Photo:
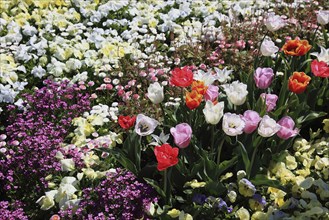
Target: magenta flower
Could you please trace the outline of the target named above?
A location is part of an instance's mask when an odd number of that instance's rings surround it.
[[[271,85],[274,75],[273,70],[270,68],[262,68],[258,67],[255,72],[254,75],[254,79],[257,87],[261,89],[265,89],[269,87]]]
[[[261,96],[261,98],[265,99],[266,107],[266,111],[269,112],[273,110],[276,106],[276,103],[278,99],[278,96],[274,94],[267,94],[263,93],[259,96]]]
[[[261,118],[257,112],[256,111],[248,110],[246,111],[245,111],[243,115],[243,119],[245,122],[245,126],[243,131],[248,134],[249,134],[256,130],[258,126],[259,121],[260,123]]]
[[[183,123],[176,125],[176,127],[172,127],[169,132],[173,135],[175,144],[179,147],[182,148],[186,148],[189,144],[191,140],[192,136],[192,128],[186,123]]]
[[[281,125],[281,129],[277,132],[278,137],[279,137],[282,139],[286,140],[297,135],[299,131],[299,129],[295,128],[294,130],[295,124],[292,118],[288,116],[284,116],[284,117],[280,119],[277,123],[280,125]]]
[[[208,100],[213,101],[217,98],[219,94],[218,89],[219,91],[219,87],[214,85],[209,85],[207,90],[204,96],[205,100],[208,101]]]

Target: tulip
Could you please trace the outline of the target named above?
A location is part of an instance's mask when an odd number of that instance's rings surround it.
[[[311,68],[312,72],[315,76],[325,78],[329,77],[329,68],[327,63],[322,61],[313,60],[311,64]]]
[[[273,69],[269,68],[262,68],[258,67],[255,72],[254,75],[254,79],[257,87],[261,89],[265,89],[269,87],[271,84],[274,76]]]
[[[194,89],[192,92],[188,92],[186,93],[186,97],[185,99],[187,107],[191,110],[192,110],[196,108],[200,105],[203,96],[196,91]]]
[[[277,51],[278,53],[279,48],[276,46],[275,45],[273,41],[268,39],[264,39],[264,40],[261,45],[260,50],[261,50],[261,54],[264,56],[270,56],[276,53]]]
[[[281,125],[281,129],[277,132],[278,137],[280,137],[282,139],[286,140],[297,135],[299,130],[296,127],[294,130],[295,124],[292,118],[288,116],[286,116],[282,118],[278,121],[279,126],[280,125]]]
[[[278,99],[278,96],[274,94],[267,94],[263,93],[260,95],[262,99],[265,99],[266,109],[267,112],[269,112],[273,110],[276,106],[276,103]]]
[[[208,100],[206,103],[205,107],[203,110],[204,115],[205,115],[206,122],[209,124],[215,125],[219,122],[223,115],[224,107],[224,102],[220,102],[215,105],[214,105],[212,101]]]
[[[136,116],[126,116],[120,115],[118,118],[118,122],[120,126],[124,129],[128,129],[132,127],[134,124],[136,120]]]
[[[235,81],[230,84],[223,85],[224,89],[229,101],[233,104],[238,106],[244,104],[244,103],[246,100],[248,92],[247,89],[247,85],[239,82],[237,81]]]
[[[214,85],[209,85],[207,90],[205,94],[204,93],[204,97],[206,101],[208,100],[213,101],[217,98],[219,94],[218,89],[219,91],[219,87]]]
[[[296,93],[296,94],[300,94],[304,92],[311,79],[311,77],[310,77],[303,72],[294,72],[292,76],[290,78],[289,76],[288,87],[290,91]]]
[[[236,114],[229,113],[225,113],[223,117],[223,122],[222,126],[223,130],[227,135],[232,136],[236,136],[242,134],[245,126],[245,123],[241,116],[240,116]]]
[[[192,136],[192,128],[186,123],[183,123],[176,125],[176,127],[172,127],[169,132],[173,135],[175,144],[179,147],[182,148],[186,148],[189,144],[191,140]]]
[[[204,95],[206,92],[208,87],[204,85],[206,84],[202,81],[195,81],[197,80],[193,81],[191,88],[192,86],[192,90],[194,90],[198,92],[200,94]]]
[[[312,47],[308,42],[307,40],[302,40],[296,39],[294,40],[290,40],[285,43],[282,48],[282,49],[286,55],[297,56],[302,56],[306,54]]]
[[[322,25],[325,25],[329,23],[329,10],[320,10],[319,12],[318,10],[317,17],[317,22]]]
[[[191,85],[193,81],[193,73],[192,71],[187,68],[189,67],[185,67],[181,69],[180,68],[176,68],[171,72],[172,74],[170,78],[170,83],[173,85],[181,87],[187,87]]]
[[[243,119],[245,122],[245,126],[243,131],[248,134],[249,134],[256,130],[259,122],[260,122],[261,118],[257,112],[256,111],[248,110],[246,111],[245,111],[243,115]]]
[[[164,144],[160,146],[156,146],[154,150],[154,153],[158,162],[157,169],[160,171],[166,170],[169,167],[176,165],[178,162],[178,158],[179,148],[174,148],[172,147],[168,144]]]
[[[136,119],[135,130],[136,133],[141,136],[146,136],[152,134],[159,123],[159,122],[154,119],[151,118],[142,114],[138,114]]]
[[[152,103],[157,104],[161,103],[163,101],[164,97],[163,87],[157,82],[156,82],[152,84],[148,87],[148,92],[147,96],[151,101]]]
[[[260,122],[260,124],[258,128],[258,134],[263,137],[270,137],[277,133],[281,128],[282,127],[278,124],[277,124],[275,120],[271,118],[267,115],[265,115]]]
[[[264,23],[268,30],[272,32],[274,32],[285,26],[285,21],[278,15],[276,15],[272,13],[271,14],[270,13],[266,19],[265,19]]]

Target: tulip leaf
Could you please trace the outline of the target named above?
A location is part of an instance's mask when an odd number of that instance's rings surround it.
[[[324,112],[312,112],[308,114],[309,115],[299,117],[297,120],[297,123],[300,124],[304,123],[304,122],[312,120],[318,118],[322,117],[328,114]]]
[[[146,182],[154,188],[158,194],[164,198],[166,197],[165,193],[155,180],[148,178],[143,178]]]
[[[135,132],[130,134],[129,134],[125,141],[123,145],[123,149],[126,153],[128,158],[135,164],[138,171],[140,171],[141,152],[141,147],[140,138]]]
[[[210,181],[206,183],[205,189],[210,193],[213,195],[220,195],[226,191],[226,188],[221,182],[217,181]]]
[[[261,185],[265,185],[271,187],[277,188],[283,190],[285,190],[285,186],[284,188],[281,183],[279,182],[281,181],[276,180],[272,180],[267,178],[267,176],[262,174],[259,174],[254,177],[254,178],[250,180],[253,184],[257,186]]]
[[[239,145],[240,152],[243,162],[244,163],[247,174],[249,175],[251,170],[251,166],[247,151],[246,150],[243,144],[239,141],[237,141]]]

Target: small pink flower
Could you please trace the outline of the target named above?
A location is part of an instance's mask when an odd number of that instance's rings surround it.
[[[273,70],[270,68],[262,68],[258,67],[255,72],[254,75],[254,79],[257,87],[261,89],[265,89],[269,87],[271,85],[274,75]]]
[[[273,110],[276,106],[276,103],[278,99],[278,96],[274,94],[268,94],[262,93],[261,96],[261,98],[265,99],[266,105],[266,111],[269,112]]]
[[[111,83],[111,79],[107,77],[102,80],[106,83]]]
[[[90,98],[92,99],[96,99],[98,97],[97,94],[93,93],[93,95],[92,93]]]
[[[286,140],[297,135],[299,131],[299,129],[295,128],[294,130],[295,124],[292,118],[288,116],[286,116],[282,118],[277,122],[280,126],[281,124],[281,128],[277,133],[278,137],[279,137],[282,139]]]
[[[88,84],[88,86],[94,86],[96,84],[92,81],[89,81]]]
[[[176,125],[176,127],[172,127],[169,132],[173,135],[175,144],[179,147],[182,148],[186,148],[189,144],[191,140],[192,136],[192,128],[186,123],[183,123]]]
[[[257,112],[256,111],[248,110],[246,111],[245,111],[243,115],[243,119],[245,122],[245,126],[243,131],[248,134],[249,134],[256,130],[261,119],[261,118]]]
[[[204,97],[206,101],[208,100],[213,101],[217,98],[219,94],[218,90],[219,90],[218,86],[210,85],[209,85],[205,94]]]

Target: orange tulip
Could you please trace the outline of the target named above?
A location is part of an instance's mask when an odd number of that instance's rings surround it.
[[[294,72],[292,76],[289,78],[288,87],[290,91],[295,93],[298,94],[303,93],[306,89],[306,88],[309,83],[311,79],[311,77],[310,77],[303,72]]]
[[[192,90],[195,90],[200,94],[204,95],[206,92],[208,88],[209,87],[205,86],[203,81],[193,81],[192,86]]]
[[[285,43],[282,48],[282,49],[286,55],[297,56],[302,56],[306,54],[312,47],[308,42],[307,40],[302,40],[296,39],[294,40],[290,40]]]
[[[202,94],[199,94],[196,90],[192,90],[192,92],[186,92],[186,97],[185,99],[187,107],[191,110],[192,110],[198,107],[200,104],[202,100]]]

